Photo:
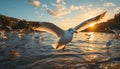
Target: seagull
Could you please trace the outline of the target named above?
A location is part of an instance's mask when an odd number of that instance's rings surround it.
[[[112,40],[108,40],[105,45],[107,49],[107,52],[109,52],[109,48],[112,44]]]
[[[108,27],[107,29],[113,32],[114,32],[116,39],[119,39],[120,30],[118,29],[112,29]]]
[[[106,11],[102,13],[101,14],[96,16],[96,17],[91,18],[81,23],[80,24],[73,28],[69,28],[68,30],[64,30],[55,25],[55,24],[47,22],[41,22],[36,26],[32,26],[31,28],[32,30],[43,31],[50,33],[51,33],[57,37],[59,38],[57,42],[53,44],[52,45],[53,48],[58,49],[62,49],[64,52],[65,46],[66,44],[72,41],[73,37],[73,34],[76,33],[77,33],[89,27],[89,25],[93,24],[97,24],[95,22],[99,21],[100,20],[105,16],[106,12]]]
[[[109,47],[112,43],[110,42],[113,40],[108,40],[105,45],[108,49]]]

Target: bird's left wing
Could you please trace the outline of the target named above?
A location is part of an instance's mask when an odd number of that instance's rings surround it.
[[[32,28],[31,26],[32,30],[44,31],[50,33],[51,33],[57,37],[61,37],[63,35],[64,31],[60,28],[54,24],[47,22],[40,22],[36,24],[32,24]]]
[[[89,25],[93,24],[97,24],[95,22],[99,21],[101,19],[105,16],[106,12],[106,11],[101,14],[97,16],[87,20],[81,23],[75,27],[76,31],[78,32],[83,30],[89,27]]]

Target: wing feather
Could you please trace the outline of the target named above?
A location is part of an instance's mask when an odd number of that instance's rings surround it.
[[[97,24],[95,22],[99,21],[101,19],[105,16],[106,12],[107,11],[104,12],[101,14],[97,16],[87,20],[81,23],[75,27],[76,31],[78,31],[78,32],[83,30],[89,27],[89,25],[93,24]]]
[[[33,25],[32,30],[44,31],[50,33],[51,33],[56,36],[59,37],[61,37],[63,35],[64,31],[60,28],[54,24],[47,22],[39,22],[41,23],[37,24],[37,26],[34,26]]]

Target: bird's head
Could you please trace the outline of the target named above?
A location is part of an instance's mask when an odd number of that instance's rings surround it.
[[[68,31],[72,33],[77,33],[77,31],[73,28],[69,28]]]

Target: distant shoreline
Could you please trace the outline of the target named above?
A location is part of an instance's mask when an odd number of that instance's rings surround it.
[[[16,29],[30,29],[31,26],[34,26],[36,27],[40,24],[38,23],[42,23],[43,22],[33,21],[21,20],[21,19],[10,17],[3,15],[0,14],[0,30],[7,30],[9,29],[5,27],[8,26],[15,30]],[[116,29],[120,30],[120,23],[119,19],[120,17],[120,13],[118,14],[116,14],[114,18],[109,20],[106,22],[100,23],[94,26],[96,27],[92,29],[91,27],[88,28],[82,31],[83,32],[98,32],[109,33],[113,33],[115,32],[108,30],[104,30],[107,28]]]

